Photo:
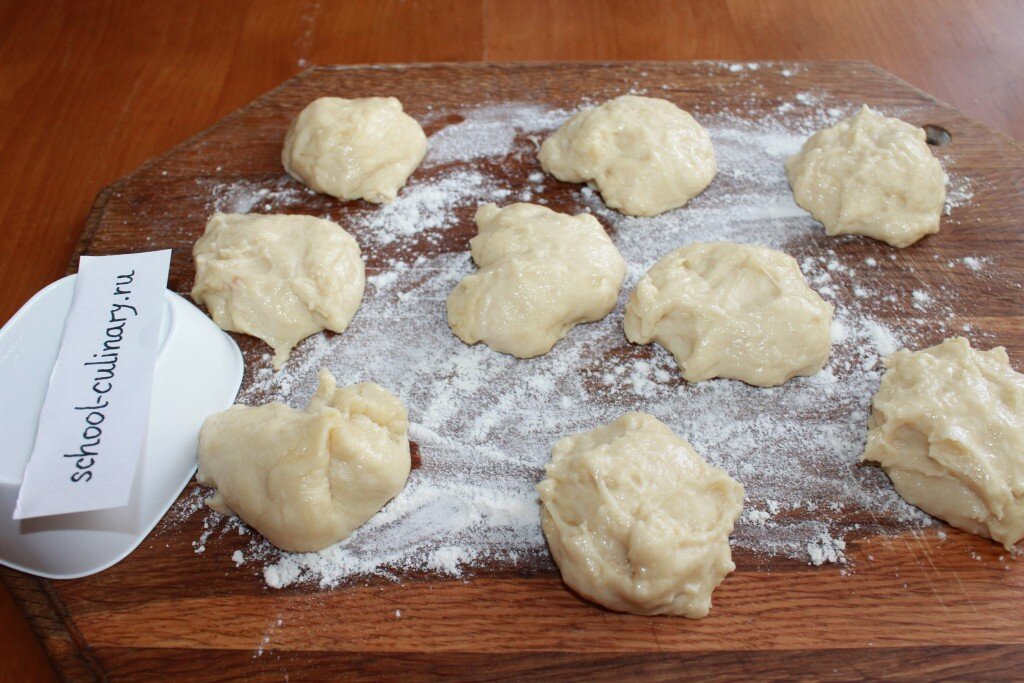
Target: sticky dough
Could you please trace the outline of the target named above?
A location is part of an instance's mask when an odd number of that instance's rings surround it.
[[[796,261],[786,254],[763,247],[722,242],[692,244],[673,251],[655,263],[636,286],[627,304],[624,325],[627,338],[635,344],[657,342],[673,354],[684,378],[692,383],[718,377],[738,379],[756,386],[776,386],[797,375],[813,375],[822,369],[830,353],[833,306],[808,287]]]
[[[898,247],[909,246],[926,235],[937,232],[945,201],[945,175],[941,165],[928,147],[924,130],[894,118],[882,116],[865,106],[854,116],[816,133],[805,142],[800,152],[786,161],[786,173],[797,203],[823,224],[828,235],[858,234],[874,238]]]
[[[544,480],[538,486],[542,507],[542,528],[564,581],[579,594],[610,609],[646,615],[669,614],[701,619],[710,611],[712,592],[734,568],[728,539],[742,507],[744,491],[727,473],[708,464],[688,443],[655,417],[641,413],[629,413],[608,425],[561,439],[555,444]]]
[[[988,351],[973,349],[965,338],[953,338],[933,347],[915,352],[900,350],[885,359],[886,371],[872,403],[866,448],[862,460],[880,463],[901,496],[912,504],[968,532],[995,539],[1008,549],[1024,537],[1024,376],[1011,368],[1005,348],[998,347]]]
[[[597,188],[608,206],[629,215],[652,216],[682,206],[706,188],[716,174],[716,163],[710,135],[688,112],[663,99],[627,95],[613,99],[595,108],[585,110],[575,115],[541,145],[539,159],[545,171],[566,182],[588,182]]]
[[[407,412],[401,401],[380,386],[369,382],[339,389],[329,371],[320,370],[318,390],[305,409],[297,410],[278,402],[256,407],[236,405],[205,420],[199,439],[199,483],[218,489],[206,503],[225,514],[238,516],[282,550],[305,552],[318,551],[347,537],[401,491],[411,470]]]
[[[303,338],[326,329],[341,333],[346,329],[361,303],[365,284],[365,274],[359,247],[354,238],[336,223],[311,216],[290,215],[218,214],[211,216],[204,234],[193,247],[196,275],[192,296],[197,304],[206,305],[215,323],[223,329],[253,335],[267,342],[274,350],[273,367],[280,370],[294,346]]]
[[[576,325],[604,318],[615,305],[626,268],[624,260],[598,221],[588,213],[571,217],[534,204],[518,203],[500,209],[492,204],[481,206],[475,215],[479,234],[470,241],[472,256],[480,270],[465,277],[456,287],[447,300],[448,321],[455,334],[465,342],[471,344],[482,341],[495,350],[521,358],[528,358],[546,353]]]
[[[292,123],[287,133],[282,152],[282,162],[287,172],[314,190],[345,200],[360,199],[376,203],[392,202],[423,159],[427,148],[426,136],[418,123],[404,112],[401,102],[393,97],[376,97],[357,99],[322,97],[309,104]]]

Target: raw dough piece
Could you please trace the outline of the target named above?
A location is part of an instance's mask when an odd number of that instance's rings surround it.
[[[866,448],[861,460],[877,462],[884,468],[900,495],[911,504],[964,530],[1001,542],[1008,550],[1024,536],[1024,375],[1012,370],[1005,348],[998,347],[988,351],[973,350],[965,338],[951,338],[934,347],[915,352],[901,350],[885,358],[886,371],[873,401]]]
[[[391,202],[423,159],[427,148],[425,134],[417,122],[405,113],[399,100],[393,97],[375,97],[349,100],[335,97],[322,97],[309,104],[292,123],[287,133],[282,154],[282,161],[288,173],[314,190],[343,199],[362,199],[376,203]]]
[[[928,234],[937,232],[945,201],[945,175],[941,165],[928,148],[925,131],[895,118],[885,117],[864,106],[857,115],[816,133],[805,142],[800,152],[786,161],[786,173],[797,203],[823,224],[828,235],[854,234],[865,235],[898,247],[907,247]]]
[[[652,216],[682,206],[706,188],[716,173],[715,157],[709,133],[689,114],[667,100],[627,95],[611,100],[596,108],[583,111],[574,116],[541,145],[539,156],[543,169],[560,180],[570,182],[588,182],[597,188],[608,206],[629,215]]]
[[[813,375],[824,367],[831,341],[831,318],[834,308],[809,287],[794,257],[763,247],[722,242],[695,243],[672,252],[650,267],[626,304],[626,337],[635,344],[659,343],[673,353],[686,382],[699,382],[716,377],[727,377],[758,386],[774,386],[798,375]]]
[[[717,377],[738,379],[756,386],[776,386],[797,375],[813,375],[822,369],[829,355],[833,307],[808,287],[796,261],[786,254],[763,247],[722,242],[692,244],[676,250],[659,260],[638,283],[627,304],[624,327],[628,340],[642,345],[655,341],[673,353],[686,381],[697,382]]]
[[[354,238],[336,223],[315,217],[296,215],[249,215],[216,213],[207,222],[205,233],[194,245],[196,280],[191,294],[197,304],[206,304],[215,323],[223,329],[252,335],[264,340],[274,349],[273,367],[280,369],[299,340],[325,329],[343,333],[362,301],[365,278],[359,247]]]
[[[712,592],[734,568],[728,539],[742,507],[744,488],[726,473],[708,464],[691,446],[653,416],[630,412],[609,425],[561,439],[555,444],[544,480],[537,486],[542,504],[542,528],[565,583],[581,595],[613,610],[649,615],[668,614],[699,618],[709,614]]]
[[[499,209],[494,203],[481,206],[475,214],[479,234],[470,241],[472,256],[479,268],[478,272],[466,276],[451,293],[447,301],[448,321],[455,334],[469,345],[483,340],[492,349],[521,358],[528,358],[546,353],[576,325],[601,319],[614,308],[626,269],[624,260],[598,221],[588,213],[571,217],[534,204],[518,203]]]
[[[206,504],[221,513],[238,516],[282,550],[302,552],[315,552],[346,538],[401,491],[411,470],[407,412],[401,401],[375,383],[363,383],[338,389],[330,371],[320,370],[318,390],[305,409],[297,410],[277,401],[257,408],[238,404],[207,419],[200,433],[198,483],[218,489]]]

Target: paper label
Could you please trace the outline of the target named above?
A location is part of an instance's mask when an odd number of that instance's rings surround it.
[[[19,519],[121,507],[129,502],[135,471],[144,447],[165,297],[171,250],[99,257],[81,256],[74,295],[42,409],[33,451],[26,467],[13,517]]]

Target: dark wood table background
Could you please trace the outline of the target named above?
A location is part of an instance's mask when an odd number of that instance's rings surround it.
[[[96,192],[154,155],[161,153],[310,65],[391,62],[563,60],[869,60],[1005,134],[1024,140],[1024,2],[1017,0],[697,0],[691,1],[559,0],[359,0],[285,1],[210,0],[186,2],[72,0],[39,2],[0,0],[0,293],[0,323],[5,322],[35,291],[63,274]],[[21,614],[4,589],[0,588],[0,680],[48,680],[54,675]]]

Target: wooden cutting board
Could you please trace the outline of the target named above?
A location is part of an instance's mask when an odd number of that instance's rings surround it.
[[[1024,565],[994,543],[939,525],[921,532],[883,524],[886,532],[850,540],[846,552],[858,570],[734,551],[738,568],[715,593],[713,613],[704,620],[641,617],[607,612],[567,591],[547,558],[477,568],[458,581],[421,574],[359,581],[328,590],[300,586],[269,590],[257,570],[236,569],[230,558],[232,538],[211,539],[201,555],[192,546],[203,530],[199,513],[161,528],[124,562],[94,577],[62,582],[42,580],[4,569],[0,575],[22,606],[58,670],[69,679],[175,676],[224,680],[242,677],[334,678],[344,675],[397,678],[416,673],[474,678],[642,675],[663,678],[755,676],[830,679],[867,676],[1009,678],[1024,672]],[[584,96],[603,100],[641,84],[688,109],[742,107],[746,117],[769,113],[801,91],[825,92],[832,100],[901,108],[916,125],[930,124],[952,136],[936,153],[973,181],[974,198],[943,219],[942,231],[898,255],[921,282],[960,288],[960,300],[972,302],[970,321],[991,345],[1005,345],[1019,370],[1024,356],[1024,296],[1024,149],[871,65],[859,63],[772,64],[753,70],[708,63],[644,63],[640,64],[434,65],[382,67],[328,67],[309,70],[101,192],[86,225],[78,253],[100,254],[173,247],[170,289],[187,294],[193,282],[191,247],[206,222],[209,182],[281,178],[280,145],[288,123],[305,104],[320,95],[396,95],[414,118],[435,120],[427,134],[452,120],[436,114],[484,103],[531,101],[571,108]],[[989,255],[998,265],[998,277],[979,278],[943,264],[964,254]],[[441,250],[462,251],[474,231],[469,208],[458,227],[446,232]],[[491,169],[516,179],[530,161],[517,155]],[[334,201],[321,195],[289,209],[321,214]],[[854,238],[841,248],[866,255],[878,252],[880,244]],[[266,351],[256,341],[238,338],[250,364]],[[553,191],[552,206],[579,189],[566,185]],[[384,249],[368,257],[368,269],[380,268],[388,254]],[[887,258],[878,265],[897,283],[898,271]],[[815,243],[823,248],[835,245],[823,236]]]

